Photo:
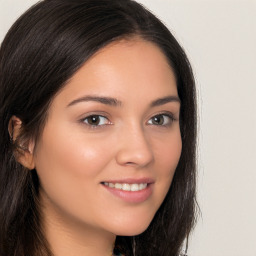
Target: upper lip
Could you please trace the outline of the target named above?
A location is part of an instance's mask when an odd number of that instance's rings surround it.
[[[135,184],[140,184],[145,183],[149,184],[154,183],[154,179],[150,178],[124,178],[122,179],[111,179],[103,181],[103,182],[112,183],[118,183]]]

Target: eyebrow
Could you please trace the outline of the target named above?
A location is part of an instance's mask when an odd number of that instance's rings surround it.
[[[120,106],[122,105],[121,101],[120,101],[116,99],[111,97],[97,96],[92,96],[88,95],[74,100],[67,105],[67,107],[74,105],[81,102],[87,102],[92,101],[101,103],[106,105],[115,106]]]
[[[180,100],[178,96],[169,96],[161,98],[160,98],[152,102],[150,105],[152,107],[160,106],[166,104],[170,102],[175,102],[180,103]]]
[[[67,107],[73,106],[74,105],[78,103],[85,102],[93,101],[94,102],[98,102],[106,105],[115,106],[121,106],[122,104],[123,103],[119,100],[115,98],[102,96],[92,96],[88,95],[74,100],[67,105]],[[176,102],[180,103],[180,100],[178,96],[168,96],[166,97],[160,98],[153,101],[150,105],[150,107],[154,107],[159,106],[166,104],[170,102]]]

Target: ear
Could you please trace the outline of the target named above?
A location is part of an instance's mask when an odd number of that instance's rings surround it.
[[[19,142],[19,136],[21,132],[22,125],[22,121],[17,117],[16,116],[12,116],[9,122],[8,127],[8,131],[13,143],[16,147],[14,151],[14,155],[17,162],[18,162],[25,167],[30,170],[34,169],[35,167],[33,152],[34,148],[34,143],[30,142],[26,143],[28,145],[24,145],[20,140]]]

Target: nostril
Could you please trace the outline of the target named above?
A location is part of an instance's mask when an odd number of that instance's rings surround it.
[[[119,151],[116,156],[116,160],[118,164],[125,166],[146,166],[153,161],[154,158],[152,153],[150,152],[143,153],[143,152],[134,150],[130,150],[126,149],[126,150]]]

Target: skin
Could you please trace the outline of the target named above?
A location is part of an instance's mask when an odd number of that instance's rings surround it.
[[[139,39],[125,40],[113,43],[104,48],[86,62],[55,97],[49,109],[48,118],[41,137],[37,143],[31,155],[41,183],[40,196],[42,205],[45,233],[55,256],[103,255],[110,256],[116,235],[133,235],[140,234],[147,228],[164,199],[170,187],[173,176],[181,154],[182,145],[178,118],[180,107],[174,74],[162,52],[153,44]],[[127,178],[131,179],[149,178],[153,181],[151,185],[152,193],[144,202],[128,202],[111,193],[103,186],[102,182]],[[108,104],[92,100],[83,100],[82,98],[89,95],[95,97],[110,97],[118,100],[117,104]],[[177,100],[170,100],[152,107],[152,102],[170,96]],[[100,116],[100,122],[95,125],[91,125],[90,115]]]

